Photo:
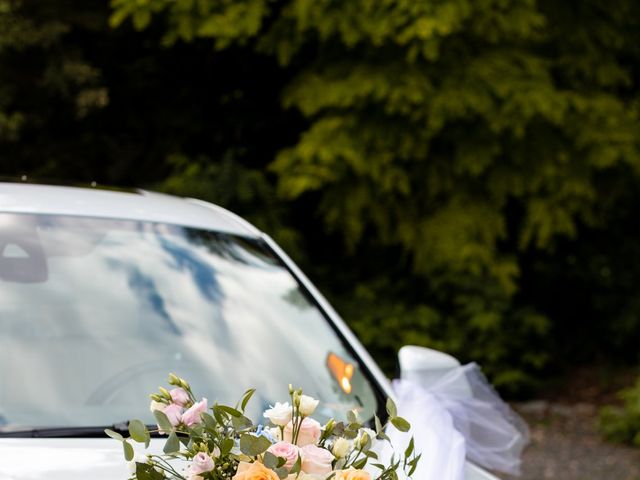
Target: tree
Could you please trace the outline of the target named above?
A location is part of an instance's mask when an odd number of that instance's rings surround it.
[[[244,44],[272,57],[295,74],[280,92],[284,108],[296,108],[308,121],[296,144],[279,152],[270,168],[278,174],[280,195],[291,200],[311,198],[330,232],[338,232],[351,252],[366,247],[398,253],[396,277],[388,280],[381,270],[371,285],[360,285],[354,291],[372,304],[380,292],[397,292],[401,299],[409,294],[418,300],[411,308],[381,314],[380,309],[353,323],[363,334],[376,318],[390,335],[368,336],[370,344],[383,348],[400,339],[432,344],[436,338],[446,339],[447,347],[499,368],[498,384],[522,379],[522,367],[540,368],[546,359],[545,349],[532,348],[531,341],[549,331],[549,319],[518,297],[525,256],[530,252],[552,252],[559,239],[575,239],[580,228],[604,228],[617,194],[610,178],[637,175],[640,164],[638,144],[638,4],[628,1],[550,2],[527,0],[372,1],[250,0],[227,2],[219,0],[138,2],[131,0],[114,0],[112,22],[116,26],[128,18],[141,30],[157,15],[166,29],[165,44],[211,38],[217,51]],[[420,287],[408,280],[397,282],[410,269]],[[414,322],[420,328],[409,335],[406,327]]]
[[[520,388],[545,366],[587,358],[598,348],[628,361],[637,358],[638,325],[634,275],[640,272],[640,251],[635,247],[639,156],[639,5],[632,1],[462,0],[111,0],[111,12],[99,1],[73,5],[67,0],[0,0],[0,160],[5,171],[152,187],[213,200],[243,214],[275,236],[302,263],[390,372],[396,349],[405,342],[433,346],[482,363],[502,387]]]

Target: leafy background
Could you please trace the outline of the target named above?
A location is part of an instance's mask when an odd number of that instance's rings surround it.
[[[508,395],[530,396],[559,375],[583,364],[634,365],[639,361],[640,323],[640,180],[640,3],[629,0],[151,0],[82,0],[0,0],[0,174],[149,188],[214,201],[242,215],[274,237],[318,284],[390,375],[394,373],[397,348],[408,343],[433,347],[482,364],[498,387]]]

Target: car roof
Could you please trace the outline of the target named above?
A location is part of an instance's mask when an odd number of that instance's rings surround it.
[[[262,233],[242,218],[219,206],[199,200],[179,197],[142,190],[119,191],[99,188],[86,188],[18,183],[0,183],[0,213],[45,214],[157,222],[217,231],[249,237],[258,237]]]

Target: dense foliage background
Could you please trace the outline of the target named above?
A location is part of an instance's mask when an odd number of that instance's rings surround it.
[[[327,294],[385,368],[393,372],[397,347],[407,343],[431,346],[482,364],[505,392],[528,392],[541,379],[580,363],[631,363],[639,361],[640,323],[640,88],[640,2],[623,0],[112,0],[110,7],[100,0],[0,0],[0,174],[144,187],[211,200],[245,216],[280,242]]]

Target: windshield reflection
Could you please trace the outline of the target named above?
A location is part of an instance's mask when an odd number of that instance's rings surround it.
[[[102,425],[130,417],[153,418],[146,408],[147,397],[171,371],[191,380],[194,390],[209,398],[233,404],[247,387],[257,387],[253,415],[257,417],[262,408],[286,395],[288,382],[298,385],[325,403],[318,416],[342,418],[348,409],[361,408],[364,418],[371,417],[376,407],[373,391],[338,337],[283,265],[258,241],[213,232],[152,223],[68,217],[0,214],[0,422],[13,425]],[[324,364],[329,352],[334,352],[356,365],[352,393],[347,396],[339,387]]]

